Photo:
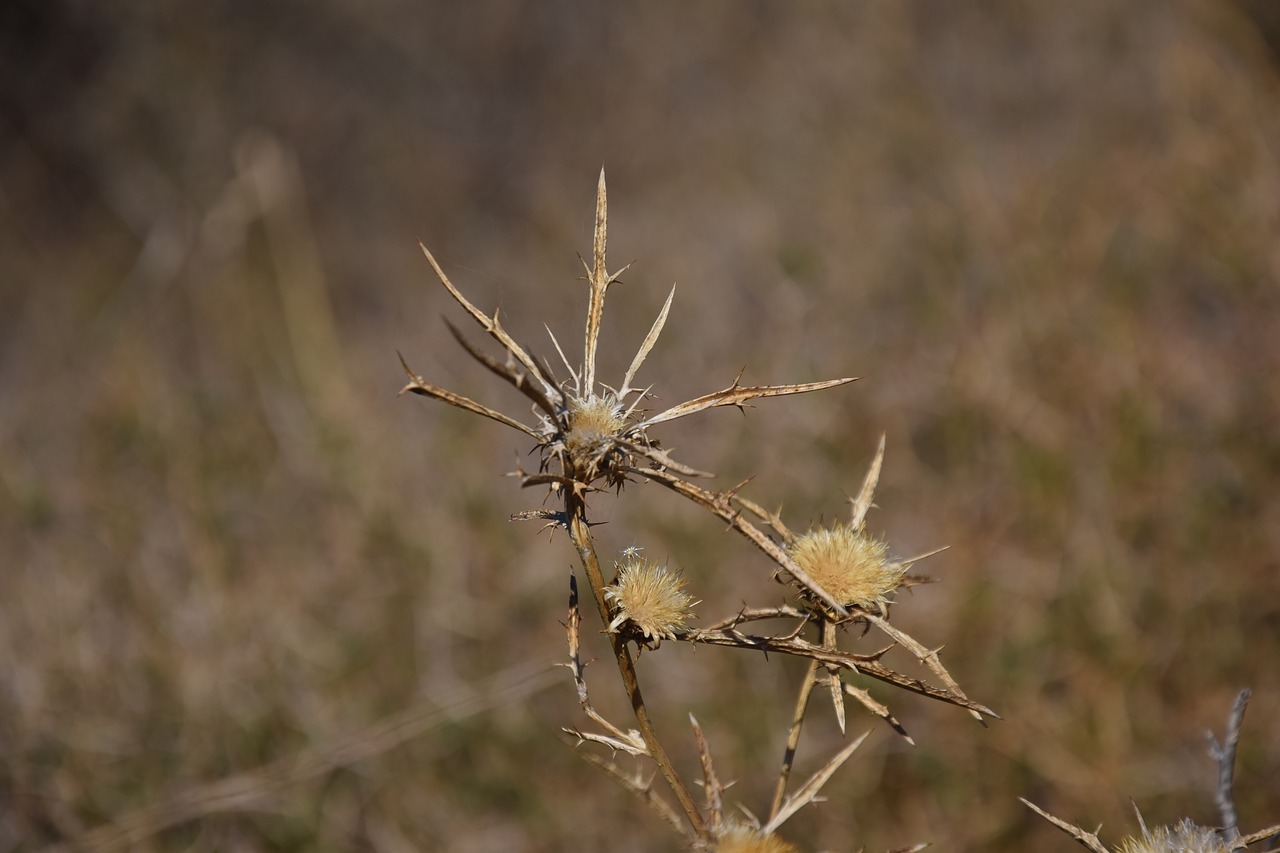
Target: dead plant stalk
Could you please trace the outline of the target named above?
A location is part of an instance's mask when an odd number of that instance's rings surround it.
[[[596,359],[606,294],[625,269],[610,274],[606,263],[607,200],[603,170],[598,181],[591,262],[583,261],[589,293],[581,364],[573,366],[552,333],[551,341],[569,375],[562,381],[503,328],[498,315],[482,312],[457,289],[425,246],[423,251],[446,291],[505,352],[502,359],[489,356],[449,323],[450,332],[476,361],[529,398],[536,423],[523,421],[426,381],[402,362],[409,379],[402,392],[430,397],[505,425],[536,440],[538,470],[516,472],[523,486],[548,488],[557,508],[542,507],[513,515],[512,520],[540,520],[570,537],[610,642],[620,678],[639,729],[632,733],[605,720],[591,705],[579,645],[577,588],[572,579],[568,622],[569,662],[584,712],[603,732],[564,729],[576,739],[650,758],[680,807],[674,812],[647,785],[600,756],[591,759],[672,824],[681,811],[688,825],[681,830],[693,849],[710,850],[746,837],[765,839],[777,850],[794,849],[773,835],[784,820],[817,798],[820,788],[866,737],[855,738],[788,796],[788,782],[813,686],[827,687],[841,732],[845,729],[844,696],[850,696],[910,741],[899,722],[865,690],[841,680],[845,673],[864,675],[910,692],[963,707],[980,720],[995,713],[964,695],[935,652],[889,624],[889,608],[896,589],[926,580],[906,573],[924,555],[906,560],[889,559],[885,543],[866,534],[865,524],[883,460],[883,438],[853,506],[849,522],[796,535],[780,519],[740,493],[746,484],[715,492],[690,480],[713,476],[675,460],[650,432],[655,426],[721,406],[745,407],[751,400],[823,390],[852,382],[854,377],[790,385],[742,385],[738,376],[729,386],[651,414],[645,408],[651,390],[634,382],[663,329],[674,297],[674,286],[617,387],[597,380]],[[784,654],[809,660],[809,674],[800,689],[767,821],[726,817],[720,784],[702,728],[691,720],[701,760],[705,806],[700,808],[655,732],[629,645],[656,651],[664,640]],[[775,577],[796,595],[795,603],[747,608],[702,630],[687,627],[695,603],[674,571],[635,556],[640,549],[627,549],[612,581],[607,580],[589,524],[588,498],[594,492],[635,482],[654,482],[709,512],[752,543],[767,558]],[[853,625],[876,629],[890,640],[887,648],[857,654],[838,646]],[[892,670],[880,659],[894,645],[908,650],[935,678],[936,683]],[[739,626],[766,619],[790,621],[790,627],[772,634],[746,634]],[[813,643],[800,635],[816,630]]]

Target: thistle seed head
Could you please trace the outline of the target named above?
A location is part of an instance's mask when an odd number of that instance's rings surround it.
[[[686,581],[665,566],[652,563],[632,555],[616,566],[618,574],[614,583],[605,589],[606,598],[617,608],[617,615],[608,627],[611,632],[630,622],[647,640],[673,639],[675,631],[682,630],[693,615],[692,607],[697,603],[684,590]]]
[[[891,600],[890,596],[902,583],[907,566],[887,558],[887,543],[873,538],[849,525],[837,525],[827,528],[818,528],[796,538],[788,547],[789,556],[819,585],[842,604],[881,614]]]
[[[1199,826],[1188,819],[1184,819],[1172,827],[1159,827],[1139,838],[1126,838],[1119,849],[1119,853],[1227,853],[1229,847],[1225,845],[1214,830]]]
[[[565,423],[563,442],[564,448],[575,470],[588,471],[598,468],[600,463],[615,447],[614,440],[623,436],[627,429],[627,421],[621,404],[611,395],[607,393],[601,396],[590,395],[583,399],[570,398]]]
[[[730,825],[719,837],[715,849],[716,853],[798,853],[798,848],[778,837],[748,826]]]

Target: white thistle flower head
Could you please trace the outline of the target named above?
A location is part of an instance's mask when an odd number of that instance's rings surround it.
[[[870,537],[851,525],[838,524],[831,527],[814,529],[796,538],[787,548],[789,555],[818,585],[843,605],[860,607],[865,611],[882,614],[891,600],[891,595],[902,583],[907,566],[900,562],[889,560],[887,542]]]
[[[1197,825],[1188,819],[1184,819],[1172,827],[1158,827],[1139,838],[1126,838],[1118,849],[1119,853],[1228,853],[1229,847],[1225,844],[1214,830]]]
[[[673,639],[675,631],[682,630],[693,615],[693,607],[697,602],[683,590],[687,582],[671,569],[631,555],[616,566],[618,572],[615,582],[605,589],[606,598],[618,609],[615,617],[608,627],[609,631],[615,631],[629,622],[648,640]]]

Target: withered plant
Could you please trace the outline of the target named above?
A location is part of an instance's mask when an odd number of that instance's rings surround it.
[[[886,706],[842,676],[858,673],[904,690],[965,708],[980,721],[995,712],[968,698],[943,665],[937,653],[890,623],[890,610],[896,590],[927,580],[907,573],[926,554],[904,560],[890,557],[887,543],[868,534],[866,525],[884,454],[883,436],[846,522],[799,533],[742,493],[744,484],[716,491],[693,482],[713,476],[674,459],[653,434],[662,424],[722,406],[742,407],[750,401],[830,389],[853,381],[853,377],[790,385],[745,386],[737,379],[724,388],[653,413],[647,409],[652,387],[639,385],[636,378],[665,325],[675,292],[673,288],[618,385],[607,385],[597,377],[596,358],[606,294],[626,268],[610,273],[606,264],[607,201],[603,170],[598,181],[592,260],[583,259],[589,290],[582,364],[573,367],[552,334],[551,340],[568,374],[562,379],[503,328],[498,315],[482,312],[455,287],[425,245],[423,251],[445,289],[502,350],[501,358],[486,353],[451,323],[448,328],[468,354],[532,401],[533,421],[510,416],[424,380],[401,359],[410,380],[402,391],[434,398],[525,433],[535,444],[537,471],[516,471],[522,486],[548,490],[542,507],[513,515],[512,520],[538,520],[568,535],[585,575],[636,720],[635,730],[614,724],[594,709],[589,697],[579,645],[580,617],[577,581],[572,575],[567,625],[569,663],[582,709],[597,728],[566,727],[577,743],[589,742],[652,760],[675,801],[674,805],[641,777],[627,773],[604,754],[583,753],[654,810],[698,850],[794,850],[775,833],[785,820],[816,797],[824,784],[867,736],[852,740],[801,786],[790,787],[790,774],[813,689],[820,686],[829,694],[841,732],[846,723],[845,700],[849,697],[910,741],[908,734]],[[764,818],[726,813],[723,791],[701,728],[692,720],[701,762],[703,803],[696,803],[690,785],[673,764],[653,729],[631,649],[657,651],[664,640],[798,657],[810,661],[799,691],[771,803]],[[688,626],[696,603],[683,578],[667,567],[641,558],[639,548],[625,549],[608,578],[590,528],[591,495],[643,481],[655,483],[711,513],[756,546],[792,599],[744,608],[701,629]],[[933,674],[930,680],[894,670],[883,661],[887,650],[902,646]],[[840,647],[843,640],[863,638],[874,628],[888,643],[865,652]],[[753,634],[752,625],[781,619],[786,630]]]
[[[1115,853],[1231,853],[1268,840],[1272,842],[1268,850],[1276,849],[1275,842],[1280,836],[1280,824],[1244,836],[1239,830],[1233,794],[1235,761],[1244,713],[1252,692],[1246,688],[1239,693],[1229,715],[1222,744],[1209,732],[1209,753],[1217,764],[1218,776],[1215,799],[1221,823],[1220,827],[1204,827],[1185,817],[1171,825],[1149,829],[1144,818],[1135,803],[1135,812],[1141,834],[1125,838]],[[1026,799],[1020,798],[1027,807],[1095,853],[1110,853],[1095,831],[1090,832],[1050,814]]]

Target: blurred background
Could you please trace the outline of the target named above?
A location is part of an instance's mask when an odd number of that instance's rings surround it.
[[[727,385],[865,377],[836,391],[711,413],[658,432],[684,461],[738,483],[797,528],[844,516],[883,431],[889,448],[871,527],[902,557],[950,545],[918,568],[941,581],[900,596],[894,622],[935,647],[969,694],[1004,715],[984,730],[962,711],[873,684],[918,744],[853,708],[849,732],[873,735],[784,834],[807,850],[881,850],[925,841],[952,851],[1075,850],[1078,846],[1016,802],[1021,795],[1116,842],[1134,827],[1130,797],[1152,823],[1217,820],[1204,730],[1220,730],[1239,687],[1253,686],[1237,768],[1237,803],[1246,832],[1280,820],[1280,351],[1280,100],[1276,6],[1263,2],[793,4],[761,0],[620,4],[279,0],[255,4],[9,0],[0,12],[0,851],[79,842],[100,850],[643,851],[676,849],[675,836],[557,737],[582,719],[563,659],[569,543],[506,520],[542,500],[504,477],[529,450],[521,435],[428,400],[402,398],[397,348],[425,378],[526,418],[528,406],[455,347],[439,316],[463,320],[415,245],[424,240],[465,293],[548,357],[544,323],[579,357],[595,182],[603,163],[610,183],[610,266],[638,260],[610,296],[602,345],[603,377],[618,380],[674,281],[673,316],[641,376],[668,405]],[[736,801],[765,813],[803,663],[668,645],[639,663],[660,728],[683,770],[698,774],[687,713],[698,715]],[[635,544],[685,570],[705,621],[780,599],[765,560],[720,523],[653,486],[635,485],[597,507],[606,552]],[[627,716],[592,612],[585,623],[593,700],[620,724]],[[810,773],[843,741],[821,706],[807,726],[797,773]]]

